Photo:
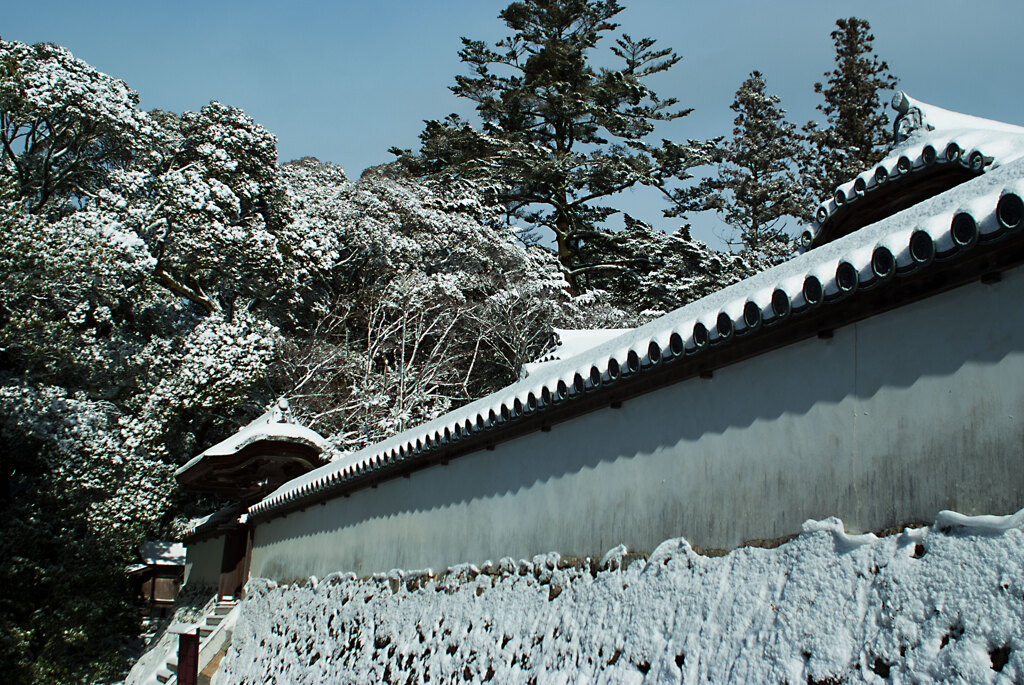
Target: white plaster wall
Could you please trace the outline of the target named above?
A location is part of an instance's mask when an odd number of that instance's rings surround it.
[[[993,285],[973,284],[838,330],[831,340],[812,339],[715,371],[713,379],[692,379],[629,401],[620,408],[592,413],[474,454],[279,518],[258,523],[250,575],[288,580],[338,571],[366,573],[391,569],[443,568],[456,563],[528,557],[555,549],[565,555],[597,556],[619,543],[647,551],[665,539],[681,535],[700,547],[731,547],[748,540],[793,534],[805,519],[839,516],[851,530],[874,530],[911,521],[930,521],[941,508],[970,513],[1010,513],[1024,505],[1021,411],[1024,407],[1024,330],[1019,299],[1024,275],[1018,268]]]
[[[206,539],[199,542],[188,542],[186,548],[185,585],[204,585],[216,587],[219,583],[224,541],[223,535]]]

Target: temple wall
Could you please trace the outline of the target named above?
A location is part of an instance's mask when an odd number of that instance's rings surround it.
[[[215,587],[219,584],[224,544],[224,536],[215,536],[196,542],[188,541],[186,548],[185,585],[206,585]]]
[[[1010,513],[1024,506],[1024,424],[1024,322],[1021,315],[1024,272],[1017,268],[992,285],[974,283],[837,330],[831,339],[809,339],[715,371],[712,379],[690,379],[625,402],[621,408],[594,412],[475,453],[277,518],[257,523],[250,575],[287,580],[345,570],[361,574],[392,569],[443,568],[457,563],[528,557],[549,551],[578,556],[596,556],[621,543],[638,550],[650,550],[663,540],[681,535],[702,548],[729,548],[749,540],[796,534],[805,519],[839,516],[851,531],[877,530],[913,521],[930,522],[942,508],[969,513]]]

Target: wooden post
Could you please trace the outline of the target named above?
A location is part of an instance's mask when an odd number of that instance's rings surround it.
[[[177,677],[177,685],[197,685],[198,677],[199,643],[198,630],[190,633],[179,633],[179,639]]]

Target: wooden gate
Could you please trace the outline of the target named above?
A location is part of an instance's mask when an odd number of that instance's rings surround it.
[[[251,550],[251,541],[248,527],[243,526],[227,531],[225,536],[218,592],[219,598],[239,598],[242,590],[247,580]]]

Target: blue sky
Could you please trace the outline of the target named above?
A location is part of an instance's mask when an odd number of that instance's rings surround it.
[[[144,109],[194,110],[213,99],[239,107],[278,136],[280,161],[310,155],[339,164],[354,178],[366,167],[391,160],[389,146],[414,147],[424,119],[473,111],[446,90],[461,69],[457,54],[461,36],[495,41],[506,33],[497,15],[507,0],[395,0],[315,2],[222,1],[160,3],[95,0],[88,2],[37,0],[7,7],[0,22],[0,37],[29,43],[48,41],[64,45],[80,58],[138,89]],[[832,67],[833,49],[829,35],[837,17],[857,16],[871,21],[876,49],[912,96],[939,106],[1024,125],[1024,92],[1019,88],[1020,34],[1024,26],[1024,3],[1019,0],[862,0],[858,2],[818,0],[736,1],[620,0],[627,9],[618,17],[623,30],[636,37],[648,35],[681,54],[683,62],[653,83],[661,96],[675,96],[694,113],[655,132],[676,141],[730,134],[733,114],[729,107],[737,87],[753,69],[759,69],[797,124],[816,117],[813,83]],[[680,221],[660,219],[661,200],[655,195],[634,192],[620,201],[629,211],[669,231]],[[713,242],[718,223],[714,216],[692,217],[697,237]]]

